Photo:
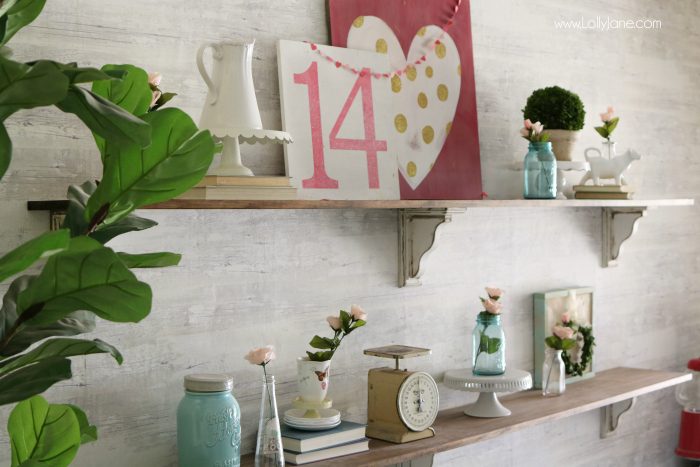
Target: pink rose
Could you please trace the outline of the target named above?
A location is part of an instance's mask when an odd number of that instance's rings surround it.
[[[544,127],[539,121],[532,124],[532,129],[533,135],[537,135],[543,132]]]
[[[503,293],[503,292],[500,288],[490,287],[485,287],[485,289],[488,295],[491,299],[499,299]]]
[[[501,311],[502,305],[498,302],[489,298],[490,299],[483,300],[483,304],[486,311],[492,314],[496,315],[501,313]]]
[[[566,312],[562,314],[561,318],[561,322],[564,324],[568,324],[570,321],[570,316],[568,312]]]
[[[353,319],[356,320],[361,320],[366,321],[367,317],[367,313],[358,305],[353,305],[352,304],[350,313]]]
[[[600,114],[600,117],[603,122],[607,122],[613,119],[614,117],[614,108],[611,106],[609,106],[606,112]]]
[[[340,318],[336,316],[328,316],[326,319],[331,328],[335,331],[336,331],[340,330],[342,326],[342,322]]]
[[[154,72],[152,73],[148,73],[148,82],[153,86],[159,86],[162,78],[162,75],[158,72]]]
[[[572,328],[564,326],[554,326],[552,330],[553,334],[561,339],[570,339],[572,338],[574,334],[574,330]]]
[[[244,358],[252,364],[257,365],[264,365],[268,363],[276,358],[274,346],[270,345],[260,348],[252,348]]]
[[[524,128],[529,130],[532,129],[533,124],[532,123],[530,119],[526,119],[524,122]]]

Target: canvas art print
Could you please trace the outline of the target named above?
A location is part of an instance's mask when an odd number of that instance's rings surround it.
[[[385,55],[370,52],[344,49],[299,42],[282,40],[278,42],[278,63],[283,124],[284,130],[294,135],[295,143],[285,147],[285,161],[287,173],[302,199],[399,199],[396,150],[391,143],[389,118],[391,106],[390,90],[380,85],[380,81],[372,78],[371,73],[388,72],[389,64]],[[335,57],[334,62],[325,57]]]
[[[390,125],[397,144],[401,199],[482,199],[482,190],[470,18],[468,1],[448,0],[425,1],[421,0],[330,0],[330,18],[333,45],[355,49],[369,50],[384,54],[389,58],[392,74],[381,84],[392,91],[393,113],[390,117]]]
[[[568,289],[558,290],[534,294],[534,383],[535,387],[540,388],[542,383],[542,368],[545,352],[544,339],[552,334],[552,327],[561,323],[564,316],[580,327],[593,329],[593,288],[585,287]],[[584,334],[580,332],[575,335],[576,344],[573,349],[566,351],[573,365],[581,365],[584,345]],[[593,365],[593,359],[584,366],[581,376],[567,375],[567,384],[594,376]]]

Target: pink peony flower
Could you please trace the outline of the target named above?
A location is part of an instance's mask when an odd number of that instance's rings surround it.
[[[486,311],[492,314],[496,315],[501,313],[501,311],[502,305],[498,302],[489,298],[490,299],[483,300],[483,304]]]
[[[606,112],[600,114],[600,117],[603,122],[607,122],[613,119],[614,117],[614,108],[611,106],[609,106]]]
[[[502,296],[503,292],[500,288],[490,287],[485,287],[485,289],[488,295],[491,299],[498,299]]]
[[[342,322],[340,318],[336,316],[328,316],[326,319],[331,328],[335,331],[336,331],[340,330],[342,326]]]
[[[561,339],[570,339],[572,338],[574,334],[574,330],[572,328],[564,326],[554,326],[552,330],[553,334]]]
[[[529,130],[532,129],[533,124],[532,123],[530,119],[526,119],[524,122],[524,128]]]
[[[269,345],[259,348],[252,348],[244,358],[249,362],[254,365],[265,365],[276,358],[274,346]]]
[[[570,321],[570,316],[568,312],[566,312],[562,314],[561,318],[561,322],[564,324],[568,324]]]
[[[353,305],[352,304],[350,313],[353,319],[366,321],[367,317],[367,313],[358,305]]]
[[[153,86],[159,86],[162,78],[162,75],[158,72],[154,72],[152,73],[148,73],[148,82]]]

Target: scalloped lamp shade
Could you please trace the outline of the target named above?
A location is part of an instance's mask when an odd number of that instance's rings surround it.
[[[202,45],[197,52],[197,61],[198,69],[209,89],[200,120],[200,128],[210,130],[217,140],[223,142],[223,147],[220,166],[209,171],[211,175],[228,176],[253,176],[253,172],[242,164],[240,152],[240,141],[246,142],[250,144],[271,142],[280,143],[292,143],[291,135],[285,132],[263,129],[252,77],[252,60],[254,40],[249,41],[208,43]],[[207,48],[212,48],[213,69],[211,76],[204,65],[203,54]]]

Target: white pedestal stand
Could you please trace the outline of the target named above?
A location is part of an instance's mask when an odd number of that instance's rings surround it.
[[[444,384],[452,389],[470,392],[479,392],[480,394],[476,402],[467,406],[464,413],[470,416],[482,418],[493,418],[507,416],[512,413],[498,401],[496,392],[515,392],[530,389],[532,385],[532,378],[529,372],[515,369],[507,369],[503,375],[491,376],[477,376],[472,374],[472,369],[447,370],[444,377]]]
[[[297,396],[292,403],[293,407],[297,409],[302,409],[306,410],[303,416],[305,418],[310,418],[317,419],[322,418],[318,410],[324,409],[328,409],[332,407],[332,399],[327,398],[321,402],[311,402],[302,400],[300,396]]]
[[[589,170],[589,166],[588,162],[582,161],[557,161],[557,199],[561,199],[574,198],[573,186],[568,183],[565,176],[565,172],[570,171],[585,171]]]
[[[209,174],[221,176],[254,176],[253,172],[242,164],[240,149],[240,143],[245,142],[251,144],[260,143],[264,144],[269,142],[278,144],[289,143],[293,141],[290,134],[283,131],[259,129],[242,129],[234,131],[221,131],[213,130],[213,134],[215,138],[223,143],[223,147],[220,164],[217,168],[210,169]]]

